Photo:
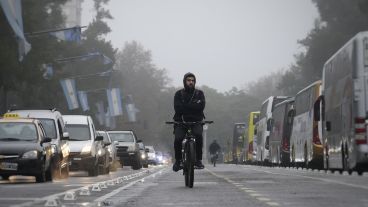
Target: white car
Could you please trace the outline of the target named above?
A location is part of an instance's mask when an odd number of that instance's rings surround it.
[[[153,146],[145,146],[146,149],[148,149],[148,164],[152,164],[156,165],[157,164],[156,153]]]
[[[103,152],[103,136],[97,136],[93,122],[91,116],[77,115],[63,115],[63,118],[66,123],[66,127],[69,133],[70,158],[71,160],[70,170],[75,171],[80,170],[87,171],[89,176],[97,176],[99,173],[99,167],[104,157]]]

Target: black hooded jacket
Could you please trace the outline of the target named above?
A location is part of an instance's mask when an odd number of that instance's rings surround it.
[[[186,73],[183,80],[184,86],[184,88],[176,92],[174,98],[174,104],[175,114],[173,118],[176,121],[189,121],[202,121],[204,117],[204,115],[203,111],[205,107],[205,100],[204,93],[200,90],[196,89],[192,90],[186,87],[185,81],[187,77],[193,77],[196,83],[196,79],[193,73]]]

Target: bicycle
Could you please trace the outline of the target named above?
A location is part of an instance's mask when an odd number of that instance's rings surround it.
[[[203,125],[206,124],[211,124],[214,122],[212,121],[188,122],[178,122],[175,121],[171,122],[166,122],[166,124],[175,124],[180,125],[185,127],[187,132],[182,142],[182,158],[183,174],[185,178],[185,186],[191,188],[193,188],[194,178],[194,173],[196,158],[196,154],[195,137],[192,133],[191,127],[196,125],[199,124]]]
[[[213,167],[216,167],[216,161],[218,160],[219,152],[217,151],[216,153],[211,155],[211,162],[213,163]]]

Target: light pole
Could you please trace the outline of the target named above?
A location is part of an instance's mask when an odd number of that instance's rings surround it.
[[[208,163],[207,154],[207,135],[208,125],[206,124],[204,125],[203,126],[203,149],[204,147],[203,153],[203,157],[202,161],[205,163]]]

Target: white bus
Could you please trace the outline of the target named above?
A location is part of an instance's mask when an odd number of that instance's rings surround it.
[[[260,112],[260,116],[257,127],[257,144],[256,161],[259,163],[268,163],[269,161],[269,137],[271,128],[271,124],[272,112],[275,105],[291,97],[281,96],[271,96],[263,102],[261,108]]]
[[[289,166],[290,162],[290,136],[293,124],[293,119],[295,111],[294,108],[294,98],[289,99],[284,101],[274,106],[274,110],[272,113],[272,129],[270,135],[269,147],[270,161],[272,165]]]
[[[346,170],[350,173],[355,169],[361,174],[368,167],[368,149],[367,138],[368,108],[368,31],[359,33],[349,41],[328,60],[324,65],[322,78],[323,82],[322,92],[323,96],[324,120],[325,126],[323,132],[323,142],[325,151],[324,156],[324,165],[326,169],[337,170],[341,171]]]
[[[290,160],[292,165],[300,166],[308,168],[314,168],[323,169],[323,148],[321,140],[322,127],[322,123],[318,121],[319,117],[320,102],[321,96],[321,81],[317,81],[297,93],[295,97],[295,114],[290,142]],[[315,114],[317,114],[318,118],[315,118]]]

